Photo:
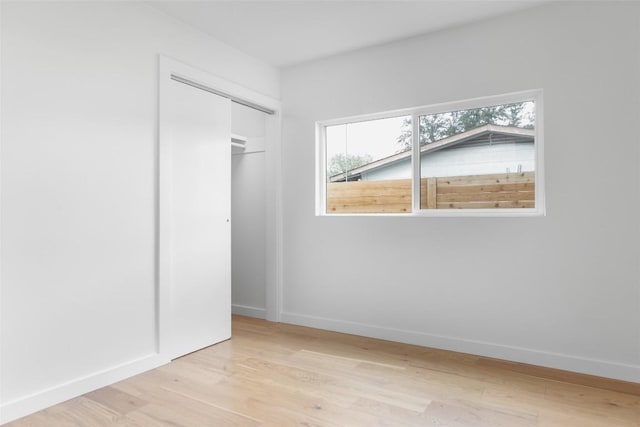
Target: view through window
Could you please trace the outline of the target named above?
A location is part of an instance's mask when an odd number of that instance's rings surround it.
[[[535,106],[533,101],[517,103],[420,116],[420,209],[476,209],[499,208],[533,208],[535,201]]]
[[[414,109],[408,114],[328,125],[324,126],[325,174],[325,213],[386,213],[403,214],[439,210],[536,209],[536,172],[539,151],[536,130],[536,96],[530,96],[518,102],[499,103],[473,108],[463,108],[434,112],[433,108]],[[418,134],[418,138],[414,138],[414,125],[416,121]],[[419,185],[413,186],[413,179],[419,176]],[[419,139],[419,148],[414,148],[412,143]],[[417,162],[413,161],[414,156],[419,156]]]
[[[411,129],[411,116],[403,116],[331,126],[326,127],[327,189],[327,212],[334,213],[401,213],[412,212],[411,168],[403,168],[395,172],[391,162],[398,156],[411,156],[411,139],[405,144],[398,143],[402,135],[407,130],[407,126]],[[380,172],[376,174],[369,173],[374,169]]]

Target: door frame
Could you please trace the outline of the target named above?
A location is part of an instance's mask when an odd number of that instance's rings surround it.
[[[274,111],[273,115],[266,115],[266,157],[266,275],[265,304],[267,320],[279,322],[281,318],[282,306],[282,183],[281,160],[281,126],[282,118],[280,101],[163,55],[159,55],[158,143],[157,160],[156,213],[156,333],[157,353],[169,360],[170,326],[171,240],[170,234],[171,214],[171,197],[172,161],[170,147],[163,122],[166,116],[166,99],[172,74],[214,90]]]

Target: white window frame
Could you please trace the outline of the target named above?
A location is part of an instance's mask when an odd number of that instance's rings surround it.
[[[544,132],[543,89],[524,91],[417,107],[320,121],[316,122],[316,215],[336,217],[365,216],[430,217],[505,217],[546,216],[544,177]],[[326,127],[408,115],[412,115],[413,135],[419,135],[419,116],[522,102],[534,100],[535,106],[535,161],[535,208],[459,209],[420,209],[420,144],[412,144],[412,213],[326,213],[326,187],[327,183],[326,164]]]

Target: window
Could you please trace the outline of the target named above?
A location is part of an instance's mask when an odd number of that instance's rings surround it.
[[[542,175],[542,91],[531,91],[466,101],[317,123],[318,171],[317,214],[383,214],[424,216],[443,215],[544,215]]]
[[[411,116],[399,116],[373,120],[341,124],[326,127],[326,205],[328,213],[406,213],[412,211],[411,170],[401,163],[399,168],[389,162],[396,157],[411,158],[411,142],[410,137],[402,144],[398,143],[411,125]]]

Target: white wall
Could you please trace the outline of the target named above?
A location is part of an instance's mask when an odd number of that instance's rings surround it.
[[[640,102],[640,3],[562,2],[459,28],[296,66],[283,70],[282,95],[285,114],[283,125],[284,269],[284,321],[452,349],[640,382],[639,207],[640,190],[638,129]],[[547,217],[518,218],[446,218],[314,217],[314,121],[539,88],[544,89]]]
[[[2,419],[7,420],[162,363],[153,357],[156,350],[155,309],[155,258],[158,53],[164,54],[273,97],[279,97],[279,71],[179,23],[144,4],[133,2],[2,2],[2,238]]]
[[[265,294],[266,286],[266,161],[265,144],[266,130],[265,113],[237,104],[232,104],[232,132],[247,138],[246,150],[235,150],[232,159],[232,307],[234,313],[264,318],[266,314]]]

